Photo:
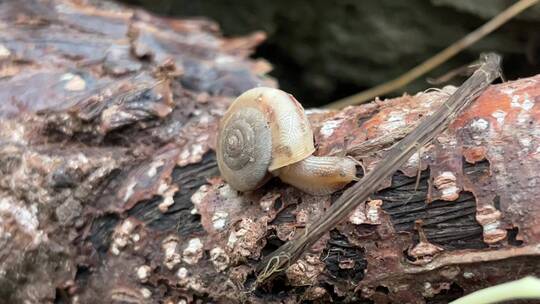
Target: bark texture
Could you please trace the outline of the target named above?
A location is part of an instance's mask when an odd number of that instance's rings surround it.
[[[0,5],[0,154],[0,303],[138,303],[275,302],[444,303],[477,289],[530,274],[540,275],[540,205],[537,201],[540,163],[540,75],[492,86],[437,139],[419,150],[377,193],[288,268],[284,275],[257,289],[251,288],[256,279],[253,270],[260,258],[297,235],[340,196],[312,197],[273,179],[257,192],[240,194],[221,181],[213,152],[217,123],[234,96],[255,85],[276,85],[263,75],[270,70],[267,63],[246,58],[265,35],[257,33],[245,38],[224,39],[214,24],[208,21],[163,19],[107,2],[59,1],[3,1]],[[423,117],[433,112],[455,88],[440,89],[337,111],[308,110],[319,155],[348,153],[361,161],[366,172],[384,157],[385,150],[409,132]]]

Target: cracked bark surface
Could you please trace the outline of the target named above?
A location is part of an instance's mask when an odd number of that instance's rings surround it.
[[[380,190],[270,284],[251,291],[256,263],[282,244],[302,233],[307,224],[320,216],[341,194],[315,198],[273,179],[257,192],[241,194],[231,189],[219,177],[213,150],[218,120],[235,96],[256,85],[276,86],[273,80],[265,76],[271,67],[262,60],[247,59],[251,51],[265,36],[259,33],[239,38],[222,38],[216,25],[210,21],[164,19],[108,2],[58,1],[9,1],[0,3],[0,115],[0,301],[7,303],[143,303],[270,302],[444,303],[477,289],[531,274],[540,275],[540,205],[538,201],[540,129],[540,75],[492,86],[436,140],[422,148]],[[418,123],[419,119],[433,112],[455,88],[447,87],[439,91],[425,92],[336,111],[308,110],[319,155],[348,153],[361,161],[368,172],[384,156],[384,152]]]

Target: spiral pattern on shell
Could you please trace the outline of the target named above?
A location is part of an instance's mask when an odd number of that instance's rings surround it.
[[[272,157],[272,139],[270,127],[265,116],[259,109],[251,107],[245,107],[237,111],[225,120],[220,130],[219,138],[217,148],[218,165],[224,179],[234,188],[240,191],[246,191],[255,189],[266,181],[269,174],[268,170]]]

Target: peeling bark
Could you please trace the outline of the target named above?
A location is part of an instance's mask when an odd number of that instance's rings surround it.
[[[0,3],[0,92],[0,222],[0,299],[6,303],[102,303],[117,303],[266,302],[349,301],[364,303],[444,303],[477,289],[530,274],[540,275],[540,206],[537,201],[540,110],[540,75],[492,86],[437,139],[420,150],[366,202],[270,284],[255,290],[250,289],[255,279],[254,268],[258,261],[282,244],[304,233],[305,226],[319,217],[341,194],[314,198],[274,179],[256,192],[240,194],[221,181],[213,152],[218,119],[236,95],[256,85],[276,86],[273,80],[263,76],[270,69],[267,63],[246,58],[264,35],[230,39],[221,37],[215,24],[209,21],[164,19],[106,2],[95,5],[83,1],[9,1]],[[385,151],[440,105],[454,88],[438,90],[334,111],[308,110],[314,132],[318,155],[349,153],[361,161],[366,172],[382,159]]]

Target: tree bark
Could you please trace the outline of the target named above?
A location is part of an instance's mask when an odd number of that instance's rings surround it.
[[[299,235],[337,199],[341,193],[321,197],[309,196],[274,179],[253,193],[237,193],[220,179],[213,150],[218,120],[235,96],[256,85],[276,86],[273,80],[265,76],[271,67],[263,60],[247,59],[253,48],[265,38],[260,32],[244,38],[222,38],[216,25],[210,21],[165,19],[108,2],[58,1],[8,1],[0,3],[0,110],[0,290],[1,303],[140,303],[273,302],[444,303],[483,287],[529,275],[540,275],[540,205],[538,201],[540,135],[540,75],[491,86],[434,141],[423,147],[365,203],[306,252],[280,276],[254,289],[256,264],[276,248]],[[366,173],[384,158],[384,152],[442,104],[455,88],[449,88],[351,107],[338,111],[308,109],[319,155],[348,153],[360,161]]]

